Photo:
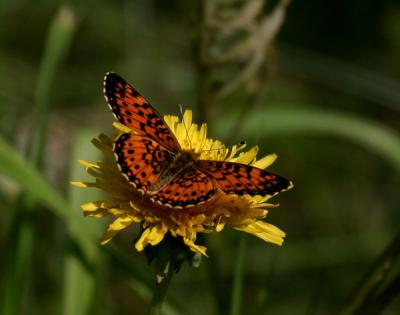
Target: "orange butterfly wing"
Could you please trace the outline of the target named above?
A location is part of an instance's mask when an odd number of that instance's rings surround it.
[[[144,135],[154,140],[167,149],[171,151],[176,152],[180,150],[180,146],[176,138],[164,121],[161,116],[137,90],[118,75],[114,73],[106,73],[104,80],[104,95],[113,113],[118,121],[139,133]]]
[[[168,166],[172,160],[172,156],[170,152],[163,148],[156,141],[141,135],[123,134],[115,141],[113,150],[116,157],[117,163],[122,173],[132,185],[140,191],[144,193],[155,183],[156,183],[160,175]]]
[[[183,169],[167,184],[158,192],[152,197],[152,200],[168,207],[180,208],[184,208],[198,205],[212,198],[216,192],[216,187],[213,180],[206,174],[192,166],[188,166]]]
[[[218,187],[224,192],[228,194],[247,195],[253,196],[257,195],[266,196],[273,196],[292,187],[292,183],[286,179],[282,177],[264,170],[244,164],[222,161],[199,160],[198,165],[199,169],[201,170],[213,179]]]

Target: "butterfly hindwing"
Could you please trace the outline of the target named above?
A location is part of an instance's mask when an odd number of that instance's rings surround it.
[[[167,184],[156,194],[151,198],[156,202],[158,202],[166,206],[176,208],[184,208],[198,205],[211,199],[216,194],[216,188],[214,182],[210,177],[192,166],[188,166],[182,170]]]
[[[158,143],[151,139],[141,135],[127,134],[122,134],[116,139],[114,146],[114,153],[116,157],[117,163],[122,172],[133,186],[144,193],[157,181],[160,175],[171,162],[172,158],[171,153],[159,145]]]
[[[222,161],[199,160],[198,162],[199,168],[212,178],[220,189],[227,194],[247,195],[256,196],[254,195],[268,196],[272,196],[280,192],[291,188],[292,184],[291,182],[282,177],[264,170],[244,164]]]
[[[113,73],[107,73],[104,79],[104,95],[114,114],[118,121],[139,133],[151,138],[170,151],[177,152],[180,148],[179,144],[175,137],[161,116],[141,94],[132,86],[117,74]]]

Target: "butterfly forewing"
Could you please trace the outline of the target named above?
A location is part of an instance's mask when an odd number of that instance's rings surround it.
[[[261,169],[243,164],[223,161],[200,160],[198,163],[199,168],[213,179],[218,187],[224,192],[230,194],[245,195],[249,195],[253,196],[257,195],[266,196],[272,196],[280,192],[291,188],[292,183],[285,178]]]
[[[137,90],[118,75],[114,73],[107,73],[104,79],[104,95],[114,114],[118,121],[139,133],[151,138],[170,151],[176,152],[180,150],[179,144],[175,137],[160,115],[150,104]]]
[[[155,141],[142,135],[126,134],[121,134],[115,142],[114,147],[114,151],[117,161],[122,173],[126,176],[129,182],[136,188],[145,193],[149,188],[152,185],[157,182],[160,175],[168,166],[171,163],[172,157],[170,152],[162,147]]]

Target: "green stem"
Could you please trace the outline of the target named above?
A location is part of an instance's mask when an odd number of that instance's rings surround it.
[[[243,283],[243,276],[244,272],[245,258],[247,250],[247,239],[246,235],[241,234],[240,236],[239,245],[236,256],[237,258],[235,267],[234,276],[233,286],[231,298],[231,308],[230,315],[239,315],[241,312],[242,293]]]
[[[149,309],[147,314],[150,315],[160,315],[162,306],[166,298],[167,292],[174,272],[174,268],[170,265],[167,273],[160,283],[156,283],[152,300],[150,304]]]

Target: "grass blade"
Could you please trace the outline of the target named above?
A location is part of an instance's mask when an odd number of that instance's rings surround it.
[[[4,139],[0,137],[0,173],[15,180],[20,186],[24,190],[34,197],[44,202],[55,211],[57,215],[65,219],[68,215],[69,208],[66,202],[32,165],[31,163],[23,159]]]
[[[93,242],[85,242],[85,254],[93,264],[94,270],[88,270],[79,258],[74,253],[68,252],[65,263],[64,274],[64,285],[62,315],[83,315],[87,314],[93,306],[96,295],[96,288],[102,286],[95,282],[101,280],[101,275],[98,274],[101,269],[104,262],[104,257],[98,245]],[[84,218],[80,209],[80,205],[90,200],[97,200],[101,199],[102,195],[100,190],[93,190],[87,191],[79,190],[74,187],[70,186],[69,194],[71,209],[68,219],[71,223],[71,227],[77,235],[83,230],[89,230],[94,234],[101,235],[103,228],[103,222],[99,220],[89,220]],[[98,160],[100,152],[93,147],[88,148],[92,135],[96,132],[89,130],[80,130],[76,135],[73,145],[72,162],[82,158],[86,160]],[[71,168],[71,178],[82,178],[89,177],[82,167],[77,163],[72,163]],[[85,241],[82,238],[81,243]],[[99,309],[102,309],[100,304]]]

